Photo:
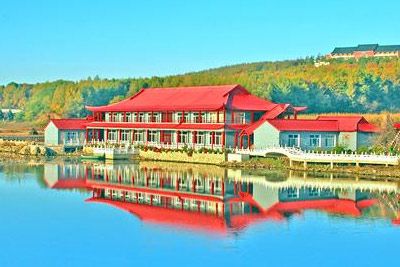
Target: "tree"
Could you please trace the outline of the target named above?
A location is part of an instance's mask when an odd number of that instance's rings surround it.
[[[7,119],[10,121],[14,120],[14,113],[10,110],[12,109],[10,109],[7,114]]]
[[[1,121],[4,120],[4,114],[0,109],[0,119]]]

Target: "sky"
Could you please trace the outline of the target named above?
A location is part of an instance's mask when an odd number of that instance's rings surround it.
[[[139,1],[109,0],[34,0],[0,0],[0,84],[6,84],[10,82],[40,82],[61,79],[78,80],[97,75],[103,78],[128,78],[172,75],[233,64],[261,61],[292,59],[308,56],[328,53],[336,46],[352,46],[362,43],[400,44],[400,1],[382,0],[337,1],[329,0],[289,0],[271,1],[245,0],[241,1],[231,0],[143,0]]]

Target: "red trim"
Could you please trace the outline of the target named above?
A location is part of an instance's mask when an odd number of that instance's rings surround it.
[[[217,130],[225,128],[223,124],[210,124],[206,123],[200,124],[184,123],[180,124],[170,123],[123,123],[101,122],[94,122],[86,124],[88,128],[116,128],[139,129],[172,129],[170,130],[179,129],[184,129],[191,130],[189,129],[210,130]]]

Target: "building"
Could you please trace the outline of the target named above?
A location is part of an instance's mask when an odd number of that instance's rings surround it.
[[[78,147],[82,147],[85,142],[85,135],[86,125],[89,121],[86,119],[51,119],[45,129],[45,145],[50,146],[62,146],[66,149],[74,149]]]
[[[353,58],[357,59],[363,57],[400,57],[400,45],[389,45],[367,44],[362,44],[355,47],[337,47],[326,57],[335,59],[339,58],[348,59]]]
[[[133,96],[114,104],[96,107],[86,106],[92,115],[88,121],[63,120],[59,125],[68,124],[68,130],[85,130],[85,142],[92,142],[123,143],[158,147],[181,148],[185,147],[194,149],[207,148],[213,149],[234,148],[263,148],[268,145],[298,146],[304,149],[331,148],[339,144],[355,150],[360,147],[370,145],[372,136],[378,129],[360,116],[319,117],[311,120],[301,120],[297,118],[298,113],[304,111],[307,107],[296,107],[289,104],[279,104],[251,95],[246,89],[239,85],[223,85],[221,86],[210,86],[167,88],[153,88],[143,89]],[[46,133],[48,142],[66,142],[58,135],[54,137],[54,131]]]
[[[306,120],[302,119],[290,120],[279,119],[267,120],[260,120],[256,125],[251,125],[243,130],[244,134],[254,137],[254,147],[283,146],[290,146],[299,147],[304,150],[317,149],[330,149],[337,146],[342,146],[352,150],[355,150],[361,147],[367,147],[372,144],[375,133],[379,131],[375,126],[371,124],[362,116],[320,116],[313,120]]]
[[[239,136],[243,129],[259,120],[261,117],[271,119],[282,118],[296,118],[297,113],[306,108],[300,107],[294,107],[289,104],[278,104],[262,99],[250,94],[246,89],[239,85],[223,85],[218,86],[181,87],[177,88],[153,88],[143,89],[133,96],[118,103],[97,107],[88,106],[87,109],[92,112],[94,121],[87,124],[88,141],[97,140],[112,142],[125,142],[152,146],[169,145],[173,147],[181,147],[186,146],[196,148],[205,147],[215,149],[220,149],[227,147],[248,146],[252,141],[246,136]]]

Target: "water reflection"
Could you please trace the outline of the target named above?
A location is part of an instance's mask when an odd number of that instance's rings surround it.
[[[45,163],[44,168],[44,181],[48,187],[56,189],[74,189],[90,191],[92,196],[85,201],[99,203],[113,206],[133,214],[143,221],[197,230],[225,233],[238,231],[254,223],[269,220],[284,222],[289,218],[303,213],[308,210],[317,210],[335,216],[364,219],[383,218],[390,220],[394,225],[399,223],[398,182],[342,178],[324,174],[320,177],[310,177],[305,173],[264,173],[258,174],[209,166],[167,163],[142,162],[137,164],[71,163]]]

